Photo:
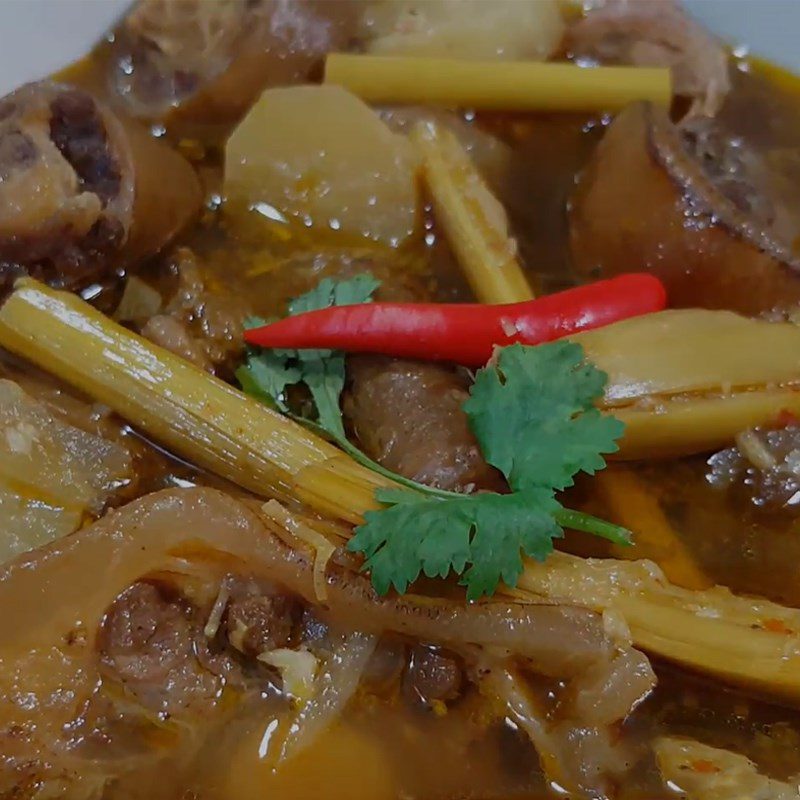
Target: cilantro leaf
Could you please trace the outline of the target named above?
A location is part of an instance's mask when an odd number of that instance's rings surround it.
[[[288,386],[303,383],[307,386],[317,411],[317,425],[338,441],[346,439],[339,402],[345,381],[345,361],[343,355],[324,349],[305,349],[301,350],[248,348],[245,362],[236,372],[236,377],[243,390],[262,401],[275,406],[284,413],[291,413],[285,401],[285,393]],[[380,284],[372,275],[362,274],[349,280],[336,282],[326,277],[315,288],[289,302],[287,312],[291,316],[336,305],[367,303]],[[256,317],[245,319],[245,328],[255,327],[266,324],[266,320]]]
[[[575,474],[581,471],[592,474],[606,466],[602,454],[614,452],[618,449],[616,441],[622,434],[625,425],[612,417],[602,415],[592,404],[602,393],[608,376],[584,360],[583,348],[575,343],[559,341],[534,347],[517,344],[500,349],[496,362],[478,372],[464,408],[485,459],[504,474],[513,490],[519,491],[542,486],[560,490],[573,485]]]
[[[345,382],[345,360],[342,354],[332,354],[326,358],[315,358],[302,362],[301,379],[307,385],[317,410],[318,417],[317,424],[337,439],[346,437],[340,407],[340,398]]]
[[[469,600],[492,594],[501,580],[511,586],[515,585],[523,568],[523,554],[543,561],[553,549],[552,540],[564,534],[553,516],[561,507],[550,491],[540,488],[506,495],[489,493],[455,496],[443,500],[405,491],[382,492],[379,499],[396,503],[390,508],[365,514],[365,523],[359,527],[348,545],[349,550],[363,553],[376,590],[383,595],[392,586],[402,594],[422,573],[428,577],[445,577],[452,572],[461,575]]]
[[[296,367],[290,365],[286,359],[281,357],[273,351],[267,351],[256,357],[248,358],[247,362],[236,370],[235,375],[243,390],[247,393],[255,396],[263,402],[267,402],[274,405],[284,413],[288,412],[288,408],[285,403],[285,392],[287,387],[298,382],[301,377],[301,371]]]
[[[351,305],[365,303],[370,301],[374,293],[380,285],[380,281],[368,273],[364,273],[347,280],[335,281],[330,278],[325,278],[314,288],[297,298],[290,300],[287,311],[288,316],[294,316],[298,314],[333,306]]]

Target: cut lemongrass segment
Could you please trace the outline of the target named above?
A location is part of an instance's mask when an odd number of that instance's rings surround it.
[[[542,111],[617,111],[635,101],[647,100],[662,106],[669,106],[672,95],[670,71],[666,68],[620,67],[583,67],[570,63],[479,61],[445,58],[381,56],[333,53],[326,58],[325,82],[341,85],[368,102],[429,104],[491,110]]]
[[[583,346],[588,359],[608,375],[608,384],[599,406],[627,425],[616,458],[633,459],[685,455],[712,451],[730,444],[738,432],[754,426],[775,423],[782,411],[800,413],[800,327],[791,323],[750,319],[728,311],[697,309],[678,309],[643,315],[569,337]]]
[[[434,123],[419,123],[412,131],[411,138],[421,155],[423,179],[432,201],[435,215],[476,297],[480,302],[492,304],[513,303],[530,299],[534,296],[518,262],[516,241],[510,234],[508,220],[503,206],[494,196],[454,134],[442,126]]]
[[[529,596],[580,604],[599,611],[619,613],[627,624],[635,644],[645,650],[708,675],[713,675],[729,683],[777,696],[795,703],[800,703],[800,611],[765,600],[739,597],[721,586],[698,592],[671,585],[652,562],[642,561],[625,562],[606,559],[585,559],[556,551],[543,563],[527,562],[516,591],[521,600]]]
[[[0,345],[58,376],[117,412],[139,429],[180,456],[258,494],[285,500],[299,499],[318,512],[352,522],[360,521],[363,510],[380,507],[373,497],[375,488],[393,484],[354,462],[340,450],[284,416],[163,349],[120,326],[76,296],[50,288],[31,279],[21,279],[0,309]]]

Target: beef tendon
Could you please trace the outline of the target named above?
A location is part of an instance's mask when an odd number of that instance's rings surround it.
[[[729,170],[720,176],[707,169],[707,160],[698,149],[696,130],[683,131],[671,123],[664,111],[648,104],[634,104],[621,113],[611,125],[580,180],[571,204],[570,233],[572,254],[577,270],[587,277],[608,277],[625,272],[647,270],[664,280],[671,307],[699,306],[755,314],[791,306],[800,299],[800,261],[782,239],[768,211],[769,180],[752,170],[742,170],[733,182]]]

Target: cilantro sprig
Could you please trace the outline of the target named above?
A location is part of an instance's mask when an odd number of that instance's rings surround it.
[[[631,543],[628,530],[580,512],[563,508],[554,494],[572,485],[578,472],[592,474],[605,467],[604,455],[614,452],[624,427],[619,420],[599,413],[593,403],[602,393],[608,376],[586,361],[580,344],[561,341],[533,347],[516,344],[498,350],[494,361],[477,373],[464,409],[485,459],[504,474],[512,491],[508,494],[485,493],[463,494],[428,487],[398,475],[377,464],[347,439],[339,402],[345,381],[344,355],[330,350],[266,350],[251,347],[236,376],[244,390],[333,439],[358,462],[396,481],[405,488],[377,490],[376,497],[387,508],[368,512],[347,547],[363,555],[375,589],[383,595],[392,587],[402,594],[422,574],[432,578],[458,574],[470,600],[494,593],[500,581],[514,587],[523,569],[523,555],[543,562],[554,549],[553,540],[563,536],[563,527],[570,527],[623,544]],[[379,283],[372,276],[364,275],[345,281],[322,280],[315,289],[289,303],[289,316],[328,306],[369,302]],[[305,384],[317,413],[310,417],[292,412],[285,397],[289,386]],[[255,326],[264,320],[250,320]]]

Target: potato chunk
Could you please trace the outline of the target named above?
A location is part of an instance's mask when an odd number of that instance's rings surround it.
[[[412,146],[403,136],[393,133],[367,105],[338,86],[303,86],[267,90],[227,142],[225,196],[229,203],[244,205],[272,219],[293,218],[318,231],[337,231],[397,246],[417,229],[419,204],[416,160]]]
[[[0,563],[15,555],[72,532],[78,528],[86,515],[99,513],[112,492],[130,480],[131,467],[130,456],[125,448],[62,422],[45,405],[32,398],[11,380],[0,380],[0,513],[5,523],[0,541]]]
[[[565,28],[558,5],[554,0],[424,0],[377,0],[366,5],[362,22],[368,51],[378,55],[412,55],[479,59],[532,60],[545,60],[558,48]]]

